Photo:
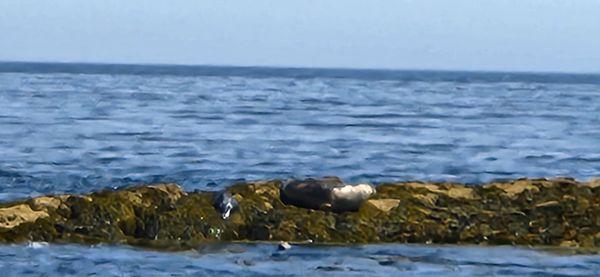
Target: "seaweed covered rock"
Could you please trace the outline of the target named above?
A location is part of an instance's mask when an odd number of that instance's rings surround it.
[[[7,229],[11,229],[20,225],[20,224],[29,222],[30,223],[34,222],[38,219],[44,217],[49,217],[48,213],[41,211],[36,211],[32,210],[30,206],[25,204],[20,204],[13,206],[9,207],[0,209],[0,224],[1,228]]]
[[[376,193],[362,203],[357,211],[333,211],[307,208],[282,200],[281,189],[283,182],[278,180],[237,183],[225,190],[228,199],[237,203],[237,210],[224,219],[221,211],[215,208],[216,193],[199,191],[187,193],[175,184],[160,184],[97,192],[86,195],[53,195],[8,203],[0,204],[0,242],[7,243],[33,241],[91,243],[121,243],[165,249],[185,249],[214,241],[286,241],[291,242],[310,241],[316,243],[363,243],[388,242],[540,245],[596,248],[600,247],[600,182],[594,180],[583,183],[567,178],[554,179],[521,179],[508,182],[497,182],[476,186],[448,183],[403,182],[379,184]]]

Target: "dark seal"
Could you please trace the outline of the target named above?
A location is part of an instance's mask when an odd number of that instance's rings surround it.
[[[283,183],[280,189],[281,200],[286,204],[305,208],[338,212],[357,211],[361,204],[372,195],[375,193],[375,189],[371,186],[367,184],[350,185],[346,184],[340,179],[336,177],[326,177],[322,179],[316,179],[310,178],[303,180],[292,180]]]

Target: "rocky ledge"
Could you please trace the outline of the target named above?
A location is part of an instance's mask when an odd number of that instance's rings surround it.
[[[33,241],[89,243],[120,243],[164,249],[181,249],[192,248],[204,243],[219,241],[279,241],[325,243],[373,243],[388,242],[411,243],[440,243],[538,245],[599,249],[600,245],[600,180],[581,183],[569,178],[555,179],[524,179],[473,186],[459,184],[410,182],[380,184],[376,188],[377,192],[355,212],[335,212],[309,209],[284,204],[280,197],[281,180],[238,183],[226,189],[240,206],[226,219],[213,207],[214,192],[197,191],[185,193],[177,184],[158,184],[97,192],[86,195],[56,195],[0,204],[0,243],[14,243]]]

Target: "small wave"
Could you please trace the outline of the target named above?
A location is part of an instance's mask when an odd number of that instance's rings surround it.
[[[45,248],[49,246],[49,243],[45,242],[29,242],[27,245],[28,248],[38,249],[42,248]]]

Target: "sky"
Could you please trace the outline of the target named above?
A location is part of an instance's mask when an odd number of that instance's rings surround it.
[[[574,72],[600,72],[600,0],[438,0],[237,0],[162,0],[58,0],[50,1],[28,0],[0,0],[0,61],[40,61],[67,62],[271,66],[451,70]]]

